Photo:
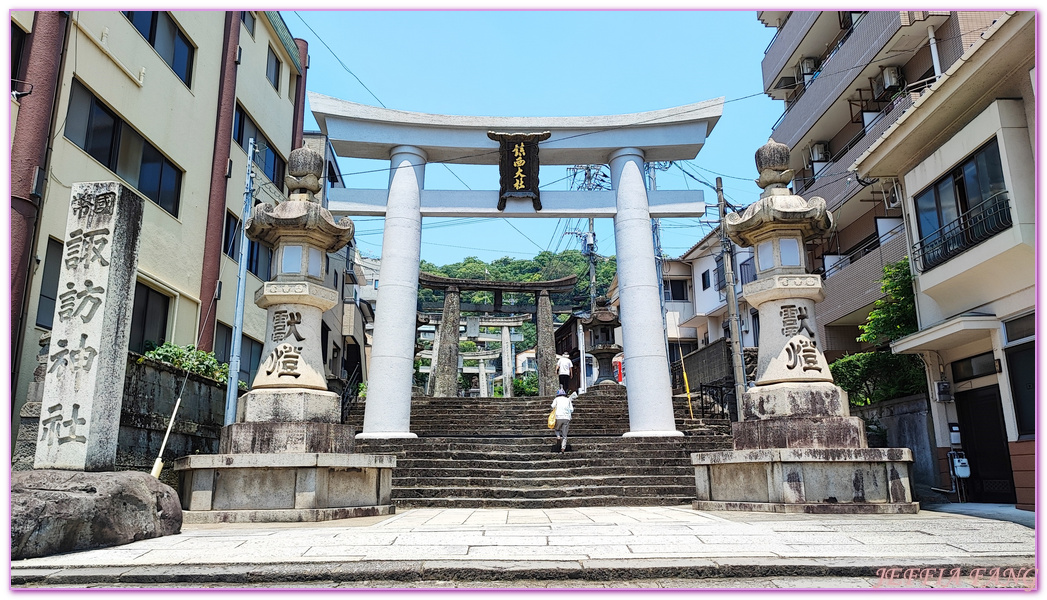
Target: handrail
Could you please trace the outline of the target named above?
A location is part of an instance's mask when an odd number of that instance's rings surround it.
[[[923,272],[943,263],[1005,230],[1013,226],[1007,190],[1001,190],[962,214],[958,218],[926,236],[913,245],[914,264],[918,271]]]

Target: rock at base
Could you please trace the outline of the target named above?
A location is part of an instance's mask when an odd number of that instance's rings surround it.
[[[15,560],[126,544],[135,541],[180,533],[182,513],[179,498],[174,490],[146,473],[132,471],[110,472],[88,472],[53,470],[36,470],[11,473],[11,558]]]

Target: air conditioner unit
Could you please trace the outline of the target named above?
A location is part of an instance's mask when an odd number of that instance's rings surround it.
[[[877,101],[882,101],[887,100],[889,95],[901,89],[902,83],[902,78],[900,68],[895,66],[882,68],[880,74],[875,77],[873,81],[873,95]]]
[[[814,142],[811,147],[811,160],[814,162],[828,162],[830,159],[829,142]]]
[[[899,208],[901,205],[901,196],[897,187],[898,186],[893,186],[886,196],[886,207],[889,209]]]
[[[801,59],[800,66],[801,74],[805,75],[809,75],[813,74],[817,70],[818,64],[818,59],[814,57],[806,57]]]

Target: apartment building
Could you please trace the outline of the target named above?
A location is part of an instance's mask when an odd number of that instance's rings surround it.
[[[689,318],[681,322],[681,327],[694,329],[696,342],[695,350],[701,349],[718,340],[730,337],[729,326],[725,258],[722,246],[720,228],[716,227],[682,255],[677,261],[685,265],[694,284],[692,305]],[[742,286],[755,280],[756,274],[752,249],[733,245],[734,257],[733,267],[736,295],[738,302],[741,340],[743,347],[757,347],[759,324],[758,311],[745,302]]]
[[[132,318],[130,350],[140,352],[166,341],[214,350],[223,362],[229,358],[238,272],[240,219],[243,211],[249,140],[256,139],[253,202],[273,202],[284,193],[285,160],[292,149],[302,145],[307,49],[305,41],[293,39],[281,17],[275,11],[12,11],[12,148],[12,235],[13,415],[17,415],[31,380],[40,337],[51,328],[71,185],[81,181],[119,180],[144,196],[144,219]],[[269,275],[271,250],[249,241],[240,379],[251,382],[260,362],[267,315],[250,300]]]
[[[904,219],[906,247],[914,272],[919,331],[890,344],[894,353],[919,353],[927,367],[930,386],[936,393],[931,409],[943,488],[950,488],[949,450],[964,451],[972,474],[964,483],[971,501],[1012,503],[1032,511],[1035,503],[1035,175],[1035,12],[1022,11],[1001,14],[964,47],[961,58],[934,80],[901,116],[852,161],[857,178],[897,181],[899,211]]]
[[[902,259],[909,252],[902,230],[900,183],[896,177],[864,178],[849,171],[850,165],[919,98],[922,92],[955,64],[962,54],[1001,13],[997,11],[759,11],[757,17],[764,24],[777,29],[761,64],[766,94],[785,103],[785,111],[773,128],[772,138],[791,148],[791,166],[796,174],[792,190],[799,195],[824,197],[837,225],[828,237],[809,244],[810,263],[824,278],[825,300],[815,307],[820,339],[829,362],[847,353],[871,349],[855,340],[880,291],[883,265]]]

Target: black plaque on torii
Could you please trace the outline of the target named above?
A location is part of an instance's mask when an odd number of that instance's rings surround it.
[[[540,200],[538,143],[549,138],[551,133],[547,131],[539,133],[507,133],[487,132],[488,138],[499,142],[500,192],[497,208],[500,212],[505,209],[507,198],[526,198],[531,200],[535,211],[540,211],[542,207]]]

